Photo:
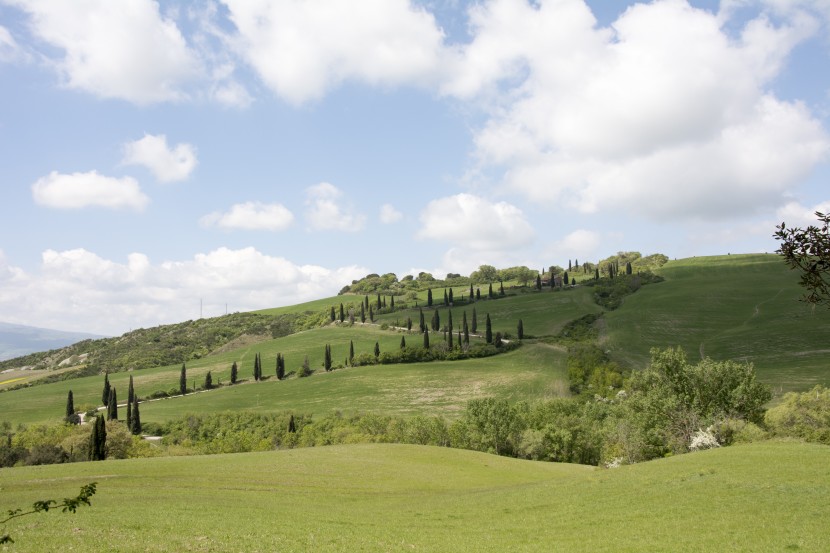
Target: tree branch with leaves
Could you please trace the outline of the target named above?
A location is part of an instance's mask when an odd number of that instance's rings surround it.
[[[64,498],[62,502],[53,499],[36,501],[29,510],[24,510],[20,508],[7,511],[7,517],[0,521],[0,526],[14,519],[28,515],[43,512],[47,512],[52,509],[59,509],[63,512],[75,513],[78,508],[83,505],[91,506],[90,498],[96,493],[97,482],[92,482],[81,487],[80,492],[76,497],[70,498]],[[15,543],[9,534],[4,534],[0,536],[0,544]]]
[[[815,212],[820,225],[811,225],[806,228],[787,228],[783,221],[773,236],[782,243],[776,252],[784,257],[785,262],[793,269],[798,269],[801,273],[800,284],[807,292],[802,300],[815,305],[825,303],[830,304],[830,214]]]

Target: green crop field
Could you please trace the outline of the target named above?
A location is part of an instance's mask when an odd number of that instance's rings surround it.
[[[126,460],[3,469],[0,473],[0,509],[8,510],[43,498],[73,496],[84,483],[98,481],[98,493],[74,515],[51,512],[17,519],[4,527],[17,541],[8,551],[110,551],[131,552],[184,551],[475,551],[603,552],[676,551],[692,552],[827,551],[830,534],[830,447],[787,442],[754,444],[701,452],[610,470],[574,465],[530,462],[465,451],[419,446],[391,445],[341,446],[244,454]]]
[[[813,308],[797,300],[804,293],[798,284],[798,274],[787,269],[779,256],[756,254],[683,259],[667,263],[660,271],[664,282],[647,286],[625,299],[623,306],[605,316],[605,345],[617,359],[628,365],[641,366],[648,361],[649,348],[681,345],[692,359],[703,355],[718,359],[746,360],[754,363],[760,379],[773,386],[775,394],[791,390],[804,390],[818,383],[830,386],[830,311],[825,307]]]

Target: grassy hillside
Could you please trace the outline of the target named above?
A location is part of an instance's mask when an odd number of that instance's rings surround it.
[[[790,442],[753,444],[691,454],[612,470],[601,470],[575,465],[537,463],[444,448],[392,445],[342,446],[261,453],[179,458],[141,459],[6,469],[0,472],[0,509],[24,506],[39,498],[73,496],[82,484],[97,480],[99,490],[92,503],[74,515],[48,513],[18,519],[5,527],[17,541],[14,551],[104,550],[133,551],[530,551],[606,552],[661,551],[703,552],[720,551],[826,551],[830,516],[830,447]]]
[[[774,387],[775,394],[790,390],[804,390],[818,383],[830,385],[830,309],[813,308],[797,300],[803,295],[796,273],[789,270],[778,256],[758,254],[692,258],[669,262],[658,272],[667,280],[646,287],[626,298],[622,308],[605,315],[605,345],[616,359],[630,366],[641,366],[647,361],[649,348],[681,345],[691,357],[704,355],[717,359],[745,360],[754,363],[760,379]]]

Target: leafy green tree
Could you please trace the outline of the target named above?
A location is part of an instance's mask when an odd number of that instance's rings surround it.
[[[378,358],[380,355],[380,351],[379,342],[376,341],[374,348],[374,354],[375,358]]]
[[[767,411],[765,418],[766,425],[774,435],[802,439],[807,441],[830,445],[830,389],[819,385],[804,393],[790,392],[786,393],[780,403]]]
[[[491,344],[493,341],[491,322],[490,318],[489,313],[486,314],[485,329],[485,337],[486,343]]]
[[[186,367],[183,362],[180,373],[179,388],[181,395],[185,395],[187,392],[186,368]]]
[[[107,416],[108,420],[118,420],[117,392],[115,387],[111,387],[110,396],[108,403],[107,412]]]
[[[433,305],[433,299],[432,292],[431,288],[429,288],[427,294],[427,306],[430,307]]]
[[[802,300],[814,305],[825,304],[830,305],[830,213],[826,214],[816,211],[816,215],[820,226],[810,225],[806,228],[786,228],[784,221],[777,227],[777,231],[773,235],[775,239],[780,241],[780,246],[776,252],[782,256],[787,265],[801,273],[800,285],[807,291]]]
[[[231,366],[230,379],[231,384],[236,384],[238,377],[238,366],[235,360]]]
[[[476,309],[474,306],[472,310],[471,325],[471,330],[473,334],[477,334],[477,316]]]
[[[517,330],[517,336],[519,340],[523,340],[523,323],[522,319],[518,319]]]
[[[108,377],[108,372],[105,372],[105,379],[103,387],[102,396],[102,405],[107,406],[109,401],[110,391],[111,386]]]
[[[132,417],[130,430],[133,435],[140,435],[142,431],[142,426],[139,409],[139,403],[137,395],[133,400]]]
[[[490,265],[481,265],[475,273],[476,277],[474,280],[478,282],[486,282],[491,283],[495,281],[498,277],[498,270],[494,266]],[[471,279],[473,276],[471,274]]]
[[[90,445],[89,460],[93,461],[100,460],[104,460],[106,457],[106,439],[107,435],[105,418],[102,416],[96,416],[90,439]]]
[[[206,374],[204,384],[204,389],[209,390],[213,388],[213,385],[211,371],[208,371]]]
[[[429,350],[430,346],[429,337],[429,330],[425,329],[423,333],[423,345],[424,349]]]
[[[326,343],[325,347],[324,358],[324,368],[327,372],[331,371],[332,364],[331,357],[331,352],[330,345]]]

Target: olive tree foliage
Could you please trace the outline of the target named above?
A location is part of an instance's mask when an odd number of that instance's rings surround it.
[[[779,225],[773,237],[781,242],[779,248],[776,252],[784,257],[785,262],[793,269],[801,271],[800,285],[807,290],[803,300],[814,305],[824,303],[830,306],[830,214],[815,212],[820,225],[810,225],[806,228],[787,228],[784,222]]]

